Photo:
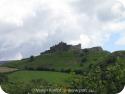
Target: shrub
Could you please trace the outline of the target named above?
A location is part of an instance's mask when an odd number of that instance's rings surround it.
[[[30,60],[30,62],[34,61],[34,56],[30,56],[29,62]]]
[[[0,84],[1,84],[8,81],[8,77],[4,74],[0,74]]]

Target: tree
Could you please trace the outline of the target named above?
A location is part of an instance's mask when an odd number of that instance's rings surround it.
[[[0,84],[8,81],[8,79],[6,75],[2,74],[0,74]]]
[[[34,56],[30,56],[30,62],[34,61]]]

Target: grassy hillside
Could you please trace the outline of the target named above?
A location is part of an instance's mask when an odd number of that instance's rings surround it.
[[[74,67],[75,64],[75,66],[78,65],[79,61],[78,63],[78,57],[72,52],[62,52],[58,53],[60,52],[56,53],[41,55],[33,58],[35,59],[31,60],[30,59],[30,58],[19,61],[15,61],[11,63],[11,62],[7,64],[5,64],[5,66],[18,68],[23,69],[28,68],[32,68],[34,69],[42,67],[45,68],[55,68],[70,67]]]
[[[28,94],[26,92],[32,92],[31,90],[36,87],[40,88],[42,83],[42,88],[58,88],[58,87],[65,90],[65,89],[70,88],[75,88],[79,89],[80,88],[84,88],[88,90],[92,90],[95,92],[89,94],[115,94],[121,91],[123,88],[125,84],[125,51],[118,51],[111,53],[107,51],[105,51],[101,48],[99,47],[95,47],[93,48],[84,49],[76,50],[68,50],[66,51],[62,49],[61,51],[54,49],[54,51],[49,51],[45,52],[40,55],[35,57],[33,56],[30,57],[25,59],[16,61],[12,61],[8,63],[1,65],[7,67],[19,69],[20,71],[15,72],[7,74],[6,73],[7,77],[3,75],[2,79],[3,83],[3,87],[12,94],[14,94],[14,91],[17,91],[11,88],[23,89],[17,92],[19,93],[17,94]],[[3,80],[3,78],[8,78],[8,82]],[[48,92],[50,93],[42,93],[45,94],[54,94],[56,93],[52,93]],[[38,94],[36,93],[30,93],[33,94]],[[67,94],[73,94],[71,93],[66,93]],[[61,94],[65,94],[65,93],[61,93]],[[21,93],[23,92],[22,91],[25,91],[25,92]],[[58,46],[61,47],[63,46]]]
[[[9,63],[3,65],[3,66],[15,68],[21,69],[32,70],[45,70],[62,71],[66,71],[73,70],[71,71],[78,70],[87,70],[91,65],[99,63],[106,58],[109,54],[109,52],[104,51],[90,52],[92,51],[85,52],[84,50],[80,52],[71,51],[57,52],[48,54],[44,54],[34,57],[31,59],[32,58],[25,59],[18,61],[9,62]]]
[[[48,71],[50,72],[46,71],[18,71],[13,73],[12,73],[8,75],[9,81],[10,82],[22,82],[27,83],[33,80],[43,79],[44,80],[50,83],[57,84],[64,84],[66,80],[70,77],[72,77],[72,75],[65,73],[56,72],[52,72]]]
[[[74,78],[74,75],[72,74],[63,73],[59,72],[41,71],[16,71],[18,72],[14,72],[12,73],[6,74],[8,79],[9,80],[4,83],[2,83],[2,88],[7,92],[9,92],[9,94],[28,94],[29,91],[31,93],[29,94],[49,94],[47,93],[43,93],[45,92],[39,93],[37,93],[37,90],[36,93],[33,93],[33,90],[36,89],[43,89],[41,88],[45,89],[50,88],[50,89],[57,88],[62,88],[62,89],[66,87],[69,87],[70,85],[71,84],[67,83],[69,80],[70,78],[70,80]],[[56,94],[54,93],[48,93],[51,94]],[[76,77],[79,75],[75,75]],[[60,93],[63,94],[65,93]]]

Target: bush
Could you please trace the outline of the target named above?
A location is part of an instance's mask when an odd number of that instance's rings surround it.
[[[30,62],[34,61],[34,56],[31,56],[29,60]]]
[[[87,61],[87,60],[84,56],[81,61],[83,63]]]
[[[8,81],[8,77],[4,74],[0,74],[0,84],[1,84]]]

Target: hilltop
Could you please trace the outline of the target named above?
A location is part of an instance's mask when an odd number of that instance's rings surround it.
[[[85,71],[89,69],[89,67],[95,64],[97,64],[104,60],[110,53],[111,52],[105,51],[100,47],[96,47],[83,49],[81,48],[81,44],[75,45],[69,45],[63,42],[60,42],[60,43],[49,48],[51,49],[48,50],[43,52],[38,56],[32,56],[29,58],[28,58],[21,60],[13,61],[3,65],[4,66],[15,68],[21,69],[34,70],[38,70],[61,71],[65,72],[68,71],[73,71],[80,72],[84,70],[86,70]]]
[[[81,44],[75,45],[69,45],[63,42],[61,42],[51,47],[50,48],[50,49],[43,52],[38,56],[32,56],[28,58],[20,60],[15,61],[11,61],[2,65],[2,66],[14,68],[30,70],[39,70],[60,71],[64,72],[71,71],[81,72],[89,70],[90,67],[102,64],[107,64],[115,63],[117,58],[118,60],[125,58],[125,51],[116,51],[111,53],[111,52],[103,50],[103,48],[99,47],[95,47],[82,49],[81,46]]]
[[[1,65],[3,68],[8,67],[14,69],[18,69],[18,71],[10,73],[6,73],[7,77],[4,75],[0,75],[3,77],[0,77],[0,81],[5,82],[3,85],[4,85],[5,89],[9,91],[10,93],[11,94],[16,94],[13,92],[15,92],[19,94],[26,94],[33,91],[31,89],[38,87],[38,88],[42,86],[43,89],[47,87],[54,88],[69,89],[74,88],[81,89],[81,88],[89,90],[89,89],[94,91],[94,93],[88,93],[91,94],[115,94],[121,91],[123,88],[125,84],[125,51],[120,51],[110,52],[103,50],[104,49],[100,47],[96,47],[81,49],[81,44],[75,45],[69,45],[63,42],[60,42],[60,43],[53,46],[48,50],[43,52],[38,56],[31,56],[31,57],[20,60],[14,61],[10,61],[7,63]],[[56,94],[54,93],[49,93],[52,94]],[[6,81],[8,78],[8,82]],[[66,93],[62,93],[60,94],[64,94]],[[35,93],[30,93],[33,94]]]
[[[77,50],[75,51],[80,51],[81,49],[81,44],[75,45],[69,45],[63,42],[60,42],[60,43],[51,47],[50,46],[50,50],[48,50],[40,54],[52,53],[57,52],[69,51],[70,50],[71,51],[75,50],[73,51]]]

